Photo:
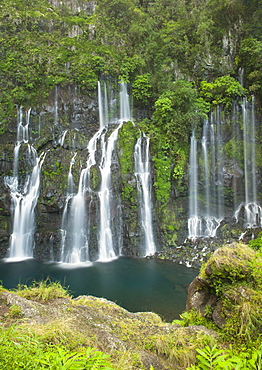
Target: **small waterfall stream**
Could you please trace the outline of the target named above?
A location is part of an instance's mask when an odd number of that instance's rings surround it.
[[[197,151],[197,141],[195,137],[195,133],[194,130],[191,137],[190,146],[190,151],[189,174],[189,215],[188,224],[189,238],[193,239],[201,235],[201,220],[198,214],[198,206],[197,202],[198,196],[198,174]]]
[[[46,154],[42,153],[39,158],[36,151],[29,143],[30,108],[26,114],[26,123],[23,125],[23,112],[21,107],[18,113],[17,140],[14,150],[14,154],[13,177],[5,177],[5,182],[10,190],[12,205],[11,209],[13,218],[13,230],[10,239],[10,243],[8,256],[10,259],[21,260],[33,257],[35,222],[35,216],[34,212],[38,199],[40,187],[40,178],[41,168]],[[23,149],[26,159],[27,173],[23,179],[19,174],[19,157],[21,149]]]
[[[144,249],[144,256],[153,255],[156,251],[153,234],[152,220],[152,216],[151,203],[152,205],[151,196],[150,169],[149,162],[149,138],[144,134],[142,134],[136,143],[134,150],[135,174],[137,181],[137,186],[138,190],[140,207],[141,217],[141,221],[142,236],[143,234],[145,248]]]

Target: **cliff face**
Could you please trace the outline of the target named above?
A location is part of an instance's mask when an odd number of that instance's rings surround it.
[[[28,142],[36,149],[39,154],[46,153],[41,175],[42,184],[38,204],[36,208],[37,220],[41,218],[40,229],[45,230],[45,236],[41,236],[46,242],[51,236],[55,227],[56,235],[61,223],[60,217],[63,207],[67,189],[67,176],[73,150],[79,150],[79,160],[77,164],[76,172],[80,171],[81,161],[85,162],[87,154],[86,147],[88,140],[95,131],[98,124],[97,96],[83,97],[74,85],[63,89],[56,88],[46,101],[42,106],[31,109],[29,120],[29,135]],[[7,176],[13,176],[14,152],[18,138],[18,121],[20,120],[25,127],[27,119],[26,115],[28,110],[21,108],[21,112],[10,121],[5,133],[2,136],[2,143],[4,143],[4,151],[1,163],[2,213],[2,219],[5,225],[5,240],[1,240],[5,244],[4,249],[9,238],[7,234],[12,230],[10,220],[10,190],[6,184],[5,180]],[[25,140],[22,144],[20,152],[19,163],[19,174],[22,184],[24,179],[26,170],[29,174],[32,170],[32,166],[27,169],[21,167],[29,165],[28,158],[24,157],[26,154],[27,143]],[[62,146],[63,135],[67,132],[68,134]],[[2,252],[3,257],[7,252]]]
[[[72,225],[73,219],[77,218],[76,223],[83,221],[78,218],[85,217],[83,227],[89,226],[87,231],[89,248],[87,259],[94,260],[98,258],[98,246],[101,230],[100,190],[103,179],[103,162],[109,162],[110,182],[107,187],[111,197],[109,206],[111,214],[110,226],[112,230],[112,236],[117,255],[121,253],[132,256],[137,256],[145,254],[141,247],[142,240],[141,221],[137,183],[134,164],[134,149],[136,141],[141,135],[140,129],[130,122],[126,121],[120,129],[111,154],[105,154],[106,147],[110,149],[111,135],[119,124],[111,123],[100,131],[100,123],[97,91],[93,91],[89,96],[83,96],[74,85],[64,87],[56,87],[42,106],[27,110],[21,107],[18,110],[17,115],[2,135],[3,153],[1,164],[1,202],[2,240],[1,257],[5,257],[8,252],[9,238],[13,231],[14,224],[15,200],[11,200],[13,191],[9,180],[16,177],[19,184],[16,197],[20,197],[26,201],[26,195],[30,186],[26,185],[34,170],[33,160],[28,151],[28,145],[36,150],[39,158],[44,157],[39,177],[41,182],[36,206],[29,217],[35,218],[34,241],[34,256],[39,259],[50,260],[61,260],[62,250],[63,227],[70,238],[69,234],[77,232],[77,227]],[[73,200],[80,192],[83,196],[82,201],[84,213],[80,216],[74,213],[73,209],[78,209]],[[22,232],[26,233],[23,228],[23,223],[27,223],[27,216],[21,212],[19,219]],[[28,137],[21,137],[21,132],[28,126]],[[89,145],[97,135],[98,139],[94,140],[94,147]],[[92,154],[94,163],[89,164]],[[153,182],[153,170],[150,175]],[[88,167],[88,176],[85,172]],[[24,207],[21,202],[20,209]],[[155,218],[153,223],[157,225]],[[153,229],[158,230],[158,226]]]
[[[9,238],[13,231],[14,211],[12,207],[10,186],[8,186],[8,179],[14,176],[15,154],[19,140],[19,120],[24,128],[29,123],[28,138],[20,143],[18,162],[18,177],[21,184],[26,183],[26,177],[32,173],[32,164],[27,152],[28,144],[35,148],[39,157],[45,155],[40,174],[41,185],[36,206],[33,212],[35,216],[35,227],[33,231],[34,257],[45,260],[61,260],[65,245],[74,244],[79,239],[69,235],[83,232],[69,218],[82,222],[81,217],[85,217],[83,227],[89,226],[85,233],[88,237],[88,260],[96,260],[99,256],[99,246],[101,235],[101,196],[103,141],[97,141],[97,146],[94,152],[94,161],[88,170],[88,175],[83,175],[92,156],[90,144],[99,131],[100,121],[97,91],[93,91],[89,96],[83,96],[75,86],[61,87],[57,86],[43,105],[30,110],[20,109],[17,117],[12,120],[2,135],[3,153],[1,163],[1,221],[2,227],[1,238],[1,257],[6,257],[8,252]],[[142,132],[135,122],[126,121],[119,129],[116,142],[110,158],[110,184],[108,189],[111,195],[110,206],[110,223],[115,253],[131,256],[144,256],[145,234],[145,226],[142,219],[139,195],[141,184],[138,186],[134,157],[135,145]],[[156,197],[154,186],[157,180],[154,158],[156,154],[153,148],[149,147],[150,155],[149,183],[152,191],[150,200],[152,231],[156,249],[160,250],[175,243],[182,244],[188,235],[189,179],[186,173],[181,187],[176,189],[172,187],[164,206]],[[198,244],[187,241],[181,250],[172,250],[163,256],[184,263],[199,263],[205,256],[208,242],[212,251],[217,247],[212,238],[207,240],[199,238]],[[223,240],[237,240],[244,229],[244,214],[238,213],[238,224],[233,217],[233,197],[225,199],[227,216],[218,229],[217,236]],[[81,193],[81,181],[85,181],[86,187],[81,201],[85,210],[81,216],[73,211],[77,207],[72,199]],[[239,171],[236,177],[239,183],[238,194],[243,194],[244,180],[244,173]],[[228,193],[232,187],[232,178],[231,165],[227,164],[229,181],[223,182]],[[113,123],[104,128],[105,140],[109,140],[110,136],[117,126]],[[199,193],[204,197],[204,183]],[[235,167],[234,162],[228,159],[228,163]],[[247,232],[247,238],[251,238],[252,232]],[[69,239],[63,246],[63,237]],[[19,222],[24,222],[22,215]],[[226,171],[223,178],[227,179]],[[82,247],[86,242],[82,241]]]

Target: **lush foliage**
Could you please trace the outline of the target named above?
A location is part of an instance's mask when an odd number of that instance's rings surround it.
[[[17,292],[20,296],[29,299],[37,300],[43,302],[58,298],[65,297],[70,297],[70,296],[67,290],[58,282],[53,282],[48,280],[44,280],[46,281],[35,282],[30,285],[31,286],[25,285],[18,285]]]
[[[0,365],[2,370],[11,370],[26,369],[30,370],[37,369],[67,370],[80,369],[98,369],[111,370],[113,369],[109,363],[109,356],[101,352],[91,348],[83,348],[78,351],[71,351],[62,345],[54,345],[46,343],[41,336],[32,333],[15,326],[12,326],[7,329],[2,327],[0,331]]]
[[[224,75],[226,76],[219,77],[212,82],[201,81],[200,86],[200,94],[205,100],[205,101],[209,103],[214,107],[218,105],[223,105],[230,113],[232,105],[233,100],[244,95],[244,90],[240,84],[233,78],[228,75]]]
[[[1,43],[1,90],[0,113],[2,118],[10,115],[15,104],[33,105],[45,99],[51,88],[58,84],[76,83],[83,90],[94,89],[101,74],[109,76],[134,83],[134,96],[138,104],[150,105],[159,99],[157,106],[164,103],[163,99],[174,99],[165,91],[173,90],[173,82],[179,79],[191,80],[197,83],[202,80],[212,83],[213,79],[225,75],[236,77],[239,68],[244,70],[246,87],[253,93],[261,94],[261,35],[259,29],[254,29],[249,25],[259,18],[261,4],[257,1],[252,1],[252,6],[239,1],[220,1],[214,5],[214,0],[195,2],[172,1],[167,3],[159,0],[153,2],[129,0],[99,0],[96,8],[87,10],[81,4],[77,10],[68,6],[64,3],[58,7],[51,6],[48,1],[2,0],[0,11]],[[239,40],[243,40],[239,47]]]
[[[199,281],[205,291],[209,291],[217,305],[214,312],[214,305],[210,304],[205,306],[205,311],[201,312],[195,309],[184,312],[181,316],[182,324],[186,326],[191,325],[203,325],[219,334],[217,343],[215,345],[197,349],[196,364],[190,366],[188,369],[202,370],[211,369],[260,369],[262,365],[261,326],[261,304],[262,300],[261,291],[262,278],[261,261],[262,256],[260,251],[255,251],[243,244],[226,245],[216,251],[202,267],[200,272]],[[215,322],[214,315],[221,315],[224,322],[218,327]],[[201,296],[201,286],[198,291]]]
[[[239,353],[234,352],[232,349],[219,349],[216,344],[212,347],[206,345],[204,349],[197,349],[197,365],[192,365],[186,369],[195,370],[206,370],[210,369],[217,370],[226,370],[237,369],[256,370],[262,368],[262,345],[258,349],[252,350],[243,350]]]
[[[260,232],[257,238],[250,240],[248,245],[255,250],[262,250],[262,232]]]

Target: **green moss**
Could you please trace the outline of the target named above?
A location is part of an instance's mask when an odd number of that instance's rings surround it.
[[[123,185],[121,193],[122,201],[127,202],[125,201],[135,204],[137,203],[137,193],[136,188],[133,187],[127,184],[125,184]]]
[[[22,312],[19,306],[15,304],[11,306],[10,307],[9,316],[13,318],[18,318],[22,316]]]
[[[121,173],[125,175],[134,172],[134,148],[139,132],[138,128],[134,126],[134,124],[130,121],[125,123],[124,123],[119,131],[118,138],[118,143],[117,143],[119,150],[119,160],[121,169]]]
[[[221,303],[220,314],[225,316],[225,323],[222,333],[226,340],[234,340],[240,343],[244,342],[249,344],[259,336],[261,336],[262,314],[262,256],[261,252],[257,252],[242,243],[235,243],[221,247],[215,251],[206,264],[202,266],[200,273],[200,278],[204,282],[206,282]]]
[[[69,292],[58,282],[53,282],[48,279],[47,280],[38,282],[34,282],[33,284],[29,286],[25,285],[18,285],[16,292],[18,295],[27,299],[35,300],[43,302],[49,301],[58,298],[64,297],[69,298],[70,296]]]
[[[252,249],[248,247],[244,244],[239,243],[235,243],[223,247],[216,250],[211,257],[206,265],[202,266],[200,276],[204,278],[210,277],[215,278],[235,280],[240,280],[244,278],[249,278],[251,274],[252,270],[252,264],[256,258],[256,253]]]
[[[166,207],[159,210],[159,217],[161,221],[162,238],[165,245],[176,245],[177,237],[177,231],[178,233],[180,226],[181,228],[181,222],[177,219],[176,212],[175,210],[169,208],[172,208],[170,207]]]
[[[159,158],[155,155],[153,158],[154,167],[156,172],[156,180],[153,185],[154,187],[157,200],[162,203],[166,203],[170,195],[171,185],[170,179],[171,173],[171,159],[165,156]]]
[[[91,188],[95,191],[99,190],[101,181],[101,174],[97,166],[92,166],[90,169],[90,176]]]
[[[248,244],[249,247],[255,250],[261,250],[262,248],[262,232],[260,232],[258,236],[258,238],[250,240]]]

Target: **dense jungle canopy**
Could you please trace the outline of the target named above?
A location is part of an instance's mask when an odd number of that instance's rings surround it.
[[[155,119],[159,126],[165,125],[171,108],[195,110],[197,104],[199,112],[206,112],[212,103],[226,103],[234,95],[241,95],[239,88],[230,77],[237,78],[242,70],[244,86],[250,94],[255,94],[261,101],[262,93],[262,0],[167,0],[144,1],[132,0],[99,0],[95,2],[86,2],[82,0],[68,0],[64,1],[50,0],[2,0],[0,7],[0,28],[1,32],[0,55],[1,96],[0,107],[0,117],[2,124],[14,113],[15,105],[20,104],[31,106],[42,101],[54,86],[75,83],[86,93],[96,87],[97,81],[102,75],[133,83],[133,93],[136,106],[156,108]],[[188,106],[182,106],[178,98],[186,94]],[[188,81],[179,85],[174,90],[174,83],[178,80]]]

